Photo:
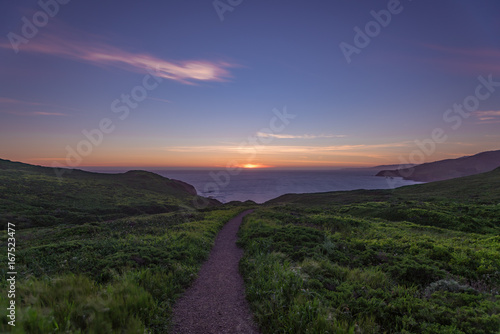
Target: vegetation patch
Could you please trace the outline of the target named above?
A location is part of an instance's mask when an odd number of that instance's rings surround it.
[[[226,222],[246,208],[230,207],[228,208],[188,214],[176,213],[130,217],[107,222],[97,222],[78,225],[62,225],[51,227],[24,229],[16,233],[18,244],[16,263],[19,279],[17,293],[17,316],[15,329],[7,324],[6,310],[8,301],[4,298],[0,299],[0,332],[14,329],[14,333],[165,333],[169,330],[172,306],[177,298],[195,278],[202,262],[207,258],[217,233]],[[0,244],[6,244],[6,238],[2,237]],[[2,257],[2,269],[7,267]],[[5,279],[1,284],[5,288]]]
[[[9,222],[16,224],[16,230],[24,228],[53,226],[61,224],[81,224],[97,221],[107,221],[127,217],[148,214],[166,213],[180,211],[193,210],[193,203],[196,193],[193,187],[182,182],[168,179],[153,173],[141,171],[132,171],[120,174],[104,174],[87,172],[79,170],[65,170],[62,177],[58,169],[16,163],[0,159],[0,226],[4,226]],[[209,206],[217,205],[216,201],[208,201]]]
[[[392,204],[382,202],[363,205],[357,203],[339,208],[335,206],[328,210],[323,206],[278,205],[259,209],[247,218],[240,232],[240,242],[246,251],[240,267],[245,279],[247,297],[264,333],[498,333],[500,321],[500,239],[492,234],[478,234],[450,230],[432,226],[432,219],[426,224],[378,218],[372,218],[374,209],[388,207]]]

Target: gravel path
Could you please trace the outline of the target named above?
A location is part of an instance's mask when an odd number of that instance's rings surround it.
[[[173,333],[184,334],[217,334],[222,333],[239,334],[258,334],[259,332],[254,322],[244,295],[244,283],[238,269],[239,261],[244,251],[236,246],[237,233],[243,217],[254,210],[248,210],[231,219],[221,230],[216,238],[214,246],[207,261],[203,265],[195,282],[178,301],[174,308],[173,316],[174,322]]]

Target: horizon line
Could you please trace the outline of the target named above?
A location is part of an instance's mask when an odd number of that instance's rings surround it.
[[[26,162],[17,160],[13,160],[5,158],[0,158],[2,160],[3,160],[37,166],[52,168],[77,169],[118,169],[122,170],[125,169],[129,170],[152,169],[186,170],[202,170],[225,169],[229,168],[225,166],[174,166],[170,165],[155,166],[147,165],[143,166],[125,165],[92,165],[70,166],[61,166],[55,167],[49,164],[45,164]],[[363,169],[376,168],[386,166],[399,166],[402,164],[396,163],[383,163],[385,164],[373,165],[338,165],[324,166],[319,165],[303,166],[298,166],[294,165],[290,166],[265,166],[253,168],[245,168],[244,165],[234,166],[233,168],[238,168],[242,170],[328,170],[351,169]]]

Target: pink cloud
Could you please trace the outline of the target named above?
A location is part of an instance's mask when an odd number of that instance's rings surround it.
[[[326,134],[316,135],[312,135],[308,134],[302,135],[278,134],[268,133],[258,132],[257,135],[259,137],[269,138],[288,139],[308,139],[329,138],[340,138],[347,137],[344,135],[335,135],[331,134],[325,135]]]
[[[9,104],[22,105],[26,105],[37,106],[44,105],[43,103],[35,102],[24,101],[8,98],[4,97],[0,97],[0,104]]]
[[[178,81],[187,84],[192,84],[192,81],[221,81],[231,76],[227,69],[235,66],[226,62],[212,62],[204,60],[194,60],[170,61],[144,53],[136,53],[123,50],[108,43],[100,37],[92,36],[82,32],[60,33],[61,29],[57,33],[49,32],[41,32],[39,36],[24,45],[22,51],[27,52],[51,55],[102,66],[111,66],[121,68],[129,71],[142,73],[148,69],[154,69],[157,76],[166,79]],[[0,43],[0,48],[10,49],[11,45],[7,43]]]
[[[499,123],[500,121],[500,110],[498,111],[478,111],[474,113],[474,116],[479,120],[478,124],[486,124]]]

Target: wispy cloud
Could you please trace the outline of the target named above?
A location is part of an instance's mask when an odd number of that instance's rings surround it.
[[[500,49],[470,48],[458,48],[448,47],[440,45],[430,44],[426,44],[426,47],[436,50],[451,54],[464,55],[469,57],[486,58],[496,58],[500,57]]]
[[[39,102],[33,102],[20,100],[9,98],[4,97],[0,97],[0,104],[19,105],[20,105],[41,106],[46,104]]]
[[[259,132],[257,134],[258,137],[268,138],[287,139],[308,139],[329,138],[340,138],[347,137],[344,135],[332,135],[334,134],[326,135],[323,134],[319,135],[314,135],[306,134],[302,135],[280,134],[275,134]]]
[[[9,114],[23,116],[68,116],[67,114],[55,112],[43,112],[39,111],[27,112],[18,111],[6,110],[0,110],[0,113],[4,113]]]
[[[17,110],[17,108],[22,109],[56,109],[77,110],[72,108],[63,107],[51,104],[41,102],[27,101],[15,99],[4,97],[0,97],[0,113],[6,113],[15,115],[30,116],[67,116],[67,114],[62,112],[48,111],[42,111],[38,110],[32,111],[23,111]]]
[[[153,69],[158,77],[177,81],[187,84],[193,84],[193,81],[221,81],[231,76],[227,69],[235,66],[225,62],[213,62],[205,60],[191,60],[171,61],[145,53],[136,53],[124,50],[112,45],[100,37],[91,35],[81,32],[71,34],[60,32],[64,30],[52,31],[45,30],[23,47],[23,52],[27,52],[50,55],[65,58],[100,66],[109,66],[121,68],[130,71],[143,73],[148,68]],[[0,44],[0,48],[10,49],[11,45],[5,42]],[[74,36],[80,36],[76,40]]]
[[[51,112],[32,112],[31,114],[35,115],[46,116],[67,116],[67,115],[63,113]]]
[[[499,123],[500,121],[500,109],[499,111],[495,111],[491,110],[493,111],[478,111],[474,113],[474,116],[480,121],[477,123],[484,124]]]
[[[395,143],[379,144],[335,145],[321,146],[303,145],[305,146],[291,145],[267,145],[249,146],[227,145],[184,146],[175,146],[163,148],[165,151],[183,153],[201,153],[205,152],[228,153],[238,153],[243,154],[247,153],[270,154],[322,154],[326,155],[331,154],[336,154],[340,152],[358,152],[376,149],[387,149],[405,147],[410,147],[414,142],[409,141]]]
[[[456,48],[430,44],[426,44],[425,47],[439,52],[443,56],[442,58],[434,57],[428,61],[450,69],[455,72],[471,74],[477,75],[477,73],[500,73],[500,64],[498,60],[500,57],[500,49],[490,49],[480,48],[476,49]]]

